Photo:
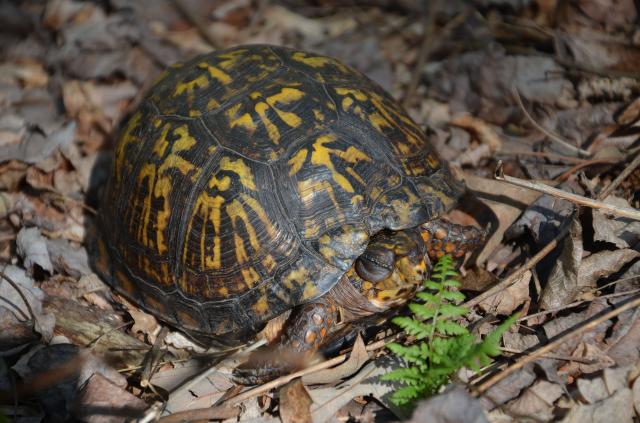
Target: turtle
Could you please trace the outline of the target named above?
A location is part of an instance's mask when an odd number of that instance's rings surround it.
[[[99,274],[121,294],[200,343],[229,346],[245,344],[275,318],[290,313],[279,338],[272,343],[275,350],[288,349],[305,354],[317,350],[337,324],[380,313],[406,303],[420,287],[434,259],[446,252],[459,257],[479,239],[476,231],[443,221],[442,216],[456,204],[466,190],[433,148],[430,137],[384,89],[360,72],[331,57],[273,45],[244,45],[205,54],[167,68],[124,124],[115,149],[112,171],[99,211],[96,267]],[[263,363],[244,374],[251,383],[267,380],[291,369],[291,363]]]

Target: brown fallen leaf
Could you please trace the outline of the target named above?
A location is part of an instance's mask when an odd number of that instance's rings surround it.
[[[379,377],[397,367],[399,364],[382,359],[367,364],[356,374],[339,385],[320,388],[309,390],[309,394],[313,400],[313,404],[311,407],[312,417],[314,422],[324,422],[330,420],[340,408],[356,397],[370,395],[388,405],[388,397],[397,387],[392,383],[380,381]]]
[[[522,274],[518,280],[500,293],[481,302],[478,305],[482,310],[488,313],[494,313],[502,315],[510,315],[514,310],[527,301],[530,300],[529,291],[529,285],[532,275],[531,271],[527,271]]]
[[[557,308],[569,303],[579,294],[578,289],[578,273],[583,254],[582,233],[582,228],[580,223],[577,218],[572,220],[570,228],[570,234],[565,239],[563,243],[562,251],[552,269],[542,293],[540,303],[541,309],[552,309]]]
[[[312,423],[310,408],[313,402],[300,378],[296,378],[280,388],[279,393],[280,402],[279,407],[279,413],[282,423]]]
[[[335,367],[318,372],[306,375],[302,377],[302,382],[308,385],[313,384],[333,383],[352,375],[359,370],[366,361],[368,361],[369,357],[366,347],[360,335],[358,335],[354,344],[353,349],[347,361]]]
[[[633,404],[637,415],[640,415],[640,377],[637,377],[633,383],[632,388]]]
[[[572,407],[566,417],[561,420],[562,423],[598,423],[605,422],[628,423],[633,422],[633,409],[630,405],[632,402],[632,394],[630,389],[625,389],[619,391],[615,394],[601,401],[591,404],[584,405],[579,403]]]
[[[18,254],[22,257],[25,267],[29,273],[33,273],[35,264],[51,274],[53,271],[53,265],[51,262],[45,239],[37,227],[32,227],[30,228],[22,228],[18,233],[16,241]]]
[[[492,179],[479,177],[468,172],[463,172],[454,168],[456,175],[464,180],[467,185],[482,202],[493,212],[494,216],[487,216],[484,220],[490,222],[492,231],[485,243],[475,262],[479,265],[483,264],[500,244],[506,231],[517,218],[539,197],[540,193],[530,190],[526,190]]]
[[[474,398],[462,386],[452,386],[443,393],[418,403],[408,423],[421,423],[425,422],[434,423],[447,423],[451,422],[462,423],[489,423],[480,403],[480,401]]]
[[[115,384],[100,373],[94,373],[83,386],[79,393],[74,405],[74,415],[78,418],[85,422],[91,423],[124,422],[141,417],[147,406],[145,402],[127,391],[122,387]]]
[[[530,387],[525,390],[521,396],[505,405],[505,409],[513,416],[519,416],[523,417],[530,416],[536,416],[536,418],[545,421],[549,421],[553,418],[554,409],[553,404],[560,398],[564,392],[562,386],[543,380],[538,380]]]

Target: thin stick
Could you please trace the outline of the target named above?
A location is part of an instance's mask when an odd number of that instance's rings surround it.
[[[529,260],[521,267],[495,286],[470,300],[467,301],[462,305],[468,308],[473,307],[486,299],[504,291],[506,289],[518,281],[522,276],[525,273],[536,265],[548,254],[556,248],[556,247],[568,232],[568,227],[564,227],[562,231],[548,244]]]
[[[494,177],[498,180],[507,182],[517,186],[533,190],[547,194],[570,201],[576,204],[586,206],[591,208],[600,209],[608,213],[640,221],[640,211],[636,209],[627,207],[619,207],[607,203],[571,193],[552,187],[548,185],[529,181],[505,175],[502,166],[502,162],[499,161]]]
[[[265,384],[253,388],[231,398],[227,401],[229,405],[234,405],[273,389],[281,386],[298,377],[301,377],[343,363],[347,358],[347,354],[343,354],[341,355],[288,375],[283,376]],[[369,352],[382,348],[386,343],[403,335],[402,332],[373,343],[366,346],[366,351]]]
[[[619,162],[619,159],[607,158],[603,159],[595,159],[584,161],[583,163],[577,164],[557,177],[556,176],[555,181],[560,182],[567,180],[570,176],[583,168],[601,164],[614,164]]]
[[[608,186],[603,189],[597,197],[598,200],[604,200],[608,196],[619,186],[621,182],[629,176],[634,170],[640,166],[640,153],[638,153],[633,161],[612,181]]]
[[[528,120],[530,121],[533,126],[545,135],[550,139],[570,150],[583,156],[588,157],[592,156],[592,153],[589,152],[573,145],[564,139],[558,134],[544,127],[535,120],[529,113],[525,107],[523,103],[519,93],[515,85],[512,89],[514,97],[519,106]]]
[[[523,151],[516,150],[514,151],[501,151],[496,153],[497,155],[502,156],[528,156],[546,158],[550,160],[554,160],[567,162],[575,164],[579,164],[587,162],[589,160],[568,156],[562,155],[554,153],[545,152],[541,152]]]
[[[492,386],[516,371],[522,368],[527,364],[532,362],[551,351],[570,339],[589,331],[595,328],[601,323],[610,319],[622,313],[627,310],[640,306],[640,297],[612,310],[596,319],[590,321],[579,327],[574,331],[558,337],[551,342],[519,360],[506,368],[502,371],[491,377],[476,388],[474,394],[479,395],[486,391]]]
[[[517,323],[541,316],[554,313],[568,309],[576,307],[585,303],[591,302],[594,300],[580,300],[565,305],[563,306],[546,310],[522,317],[517,319],[516,322]],[[626,296],[638,293],[640,293],[640,289],[637,289],[628,291],[615,293],[599,296],[596,297],[601,300],[603,299],[614,298],[622,296]]]
[[[596,360],[592,359],[588,359],[561,355],[551,354],[545,354],[539,358],[544,358],[560,360],[565,361],[576,362],[586,364],[593,364],[597,362]],[[500,350],[507,353],[514,354],[523,354],[525,351],[503,347]]]

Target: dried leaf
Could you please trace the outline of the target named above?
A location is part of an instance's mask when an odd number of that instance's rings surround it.
[[[282,423],[312,423],[310,408],[312,404],[312,400],[300,378],[296,378],[280,388],[279,393],[280,402],[279,413]]]
[[[515,283],[496,295],[485,300],[477,305],[484,311],[504,315],[510,315],[514,310],[527,301],[530,300],[529,293],[529,285],[532,275],[531,271],[526,271]]]
[[[592,288],[596,287],[596,283],[600,278],[608,276],[617,272],[628,262],[640,256],[640,252],[630,249],[621,249],[612,251],[603,251],[593,254],[582,260],[579,267],[578,276],[578,289],[583,292],[590,290]]]
[[[76,278],[92,274],[86,249],[83,247],[74,248],[68,240],[61,238],[51,240],[47,239],[46,244],[48,253],[53,265],[57,272],[66,274]]]
[[[53,273],[53,268],[47,248],[46,240],[41,234],[39,228],[35,227],[30,228],[22,228],[18,233],[16,242],[18,254],[22,257],[25,268],[32,273],[35,265],[50,273]]]
[[[489,423],[486,416],[479,401],[471,396],[465,389],[456,385],[453,389],[448,389],[443,393],[435,396],[427,400],[419,402],[411,418],[407,423],[421,423],[425,422],[434,423],[448,423],[452,422],[461,423]]]
[[[532,365],[527,365],[522,369],[513,373],[494,385],[486,392],[482,398],[483,406],[485,409],[490,410],[503,404],[515,398],[520,394],[522,390],[532,385],[536,379],[536,375],[534,374]]]
[[[634,380],[632,388],[633,404],[637,415],[640,415],[640,377],[639,377]]]
[[[366,347],[360,335],[358,335],[354,344],[353,349],[347,361],[335,367],[318,372],[303,376],[302,380],[306,385],[315,384],[332,383],[350,376],[360,369],[361,366],[369,359],[369,355],[366,349]]]
[[[571,223],[570,234],[564,241],[562,251],[551,271],[546,285],[543,290],[540,303],[542,309],[551,309],[559,307],[569,303],[579,294],[578,283],[578,273],[580,264],[582,260],[583,249],[582,240],[582,229],[579,221],[575,218]]]
[[[490,256],[502,241],[505,232],[522,213],[527,208],[541,195],[533,190],[526,190],[492,179],[479,177],[467,172],[456,172],[457,176],[463,178],[466,184],[483,203],[492,211],[495,216],[487,216],[485,220],[491,222],[492,231],[476,261],[480,265]]]
[[[147,406],[145,402],[127,391],[122,387],[115,384],[100,373],[94,373],[84,385],[80,391],[74,406],[74,415],[78,418],[85,422],[91,423],[124,422],[141,417]]]
[[[598,241],[604,241],[613,243],[619,248],[630,248],[640,241],[640,222],[626,218],[614,217],[609,217],[595,208],[593,211],[593,219],[594,239]],[[622,207],[630,207],[629,203],[625,200],[617,197],[609,196],[606,200],[607,203]]]
[[[549,421],[552,419],[554,412],[553,406],[554,402],[560,398],[564,392],[562,386],[543,380],[538,380],[519,397],[506,405],[505,408],[512,416],[534,416],[543,421]]]
[[[630,389],[624,389],[619,391],[614,395],[596,403],[587,405],[577,404],[571,409],[565,418],[560,421],[563,423],[599,423],[609,421],[620,423],[632,423],[633,419],[633,409],[630,405],[632,402],[632,394]]]
[[[310,390],[309,394],[313,400],[313,404],[311,408],[313,421],[316,422],[324,422],[328,420],[344,405],[352,399],[358,396],[371,395],[380,400],[384,400],[395,388],[393,384],[388,382],[383,382],[379,380],[380,376],[389,372],[392,366],[389,363],[379,360],[365,365],[358,373],[341,384],[335,387],[328,387]]]

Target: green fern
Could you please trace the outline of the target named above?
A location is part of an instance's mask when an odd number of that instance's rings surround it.
[[[466,299],[459,291],[458,273],[454,269],[453,259],[449,256],[444,256],[435,265],[430,279],[423,283],[428,292],[420,292],[416,296],[419,301],[408,305],[414,317],[395,317],[392,321],[410,335],[415,337],[418,342],[408,346],[395,343],[388,344],[387,348],[404,360],[408,367],[397,369],[383,376],[383,380],[398,381],[405,385],[392,395],[391,400],[397,405],[409,404],[420,398],[434,394],[449,381],[451,375],[464,366],[476,371],[491,362],[491,358],[500,354],[499,344],[502,334],[514,323],[517,316],[510,317],[480,342],[463,326],[455,321],[469,312],[466,308],[457,305]]]

